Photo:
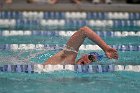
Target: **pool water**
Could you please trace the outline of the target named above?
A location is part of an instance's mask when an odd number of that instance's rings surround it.
[[[139,73],[131,72],[122,72],[104,73],[97,73],[91,74],[79,73],[67,71],[58,71],[56,72],[49,73],[35,74],[9,73],[0,73],[0,78],[1,82],[0,87],[0,92],[3,93],[27,93],[70,93],[87,93],[91,92],[98,93],[119,93],[117,92],[126,93],[139,93],[140,82],[139,84],[140,78],[139,80],[140,75]]]
[[[56,45],[62,46],[66,43],[69,38],[70,37],[65,37],[59,36],[55,37],[49,36],[44,37],[46,36],[12,36],[10,37],[0,37],[1,39],[1,44],[6,44],[4,43],[13,44],[44,44],[53,45],[58,44]],[[14,57],[20,54],[19,59],[25,59],[29,57],[30,56],[29,60],[27,61],[32,62],[42,63],[46,60],[51,56],[60,51],[61,50],[54,50],[21,50],[14,51],[10,50],[1,50],[0,55],[1,61],[1,63],[6,63],[2,61],[6,60],[5,57]],[[118,64],[128,64],[139,64],[140,60],[139,58],[140,56],[140,52],[138,51],[118,51],[119,57],[118,61],[117,59]],[[113,45],[125,45],[129,44],[134,45],[139,45],[139,37],[111,37],[113,38],[107,37],[101,37],[108,43],[106,44]],[[78,54],[77,60],[82,54],[83,54],[91,52],[90,50],[80,50]],[[93,44],[94,46],[95,42],[94,44],[91,40],[85,39],[84,45]],[[103,54],[105,53],[101,50],[94,50],[97,52]],[[19,63],[17,58],[17,62],[13,62],[15,63]],[[35,57],[30,57],[35,54]],[[11,60],[9,60],[10,64],[11,62]],[[9,62],[7,61],[6,61],[7,64]],[[40,52],[38,53],[40,54],[36,54],[36,53]],[[103,59],[103,61],[105,60],[107,59]]]
[[[68,71],[55,71],[57,72],[45,73],[38,74],[36,73],[32,74],[22,73],[0,73],[0,93],[30,93],[80,93],[87,93],[91,92],[96,93],[117,93],[121,91],[121,93],[138,93],[140,85],[139,81],[140,73],[136,72],[120,72],[94,73],[90,74],[86,73],[79,73]],[[24,59],[28,58],[29,55],[34,54],[40,52],[39,54],[34,57],[29,59],[26,63],[41,63],[45,62],[45,60],[60,50],[52,50],[54,51],[46,50],[47,51],[41,50],[27,50],[22,51],[20,50],[16,51],[6,50],[2,50],[0,53],[1,62],[0,64],[24,64]],[[14,36],[16,37],[3,37],[3,39],[2,43],[6,42],[9,43],[37,43],[38,41],[41,43],[51,43],[49,44],[54,43],[54,44],[58,43],[58,40],[61,40],[61,44],[65,44],[68,38],[64,39],[61,37],[55,37],[56,39],[54,40],[50,37],[18,37]],[[120,57],[118,61],[117,59],[118,64],[126,64],[124,65],[130,64],[134,65],[139,64],[140,60],[139,58],[140,56],[140,52],[134,51],[118,51]],[[133,42],[133,39],[139,39],[139,37],[128,37],[126,38],[115,38],[110,39],[104,38],[104,40],[108,42],[110,44],[119,41],[119,39],[122,40],[121,44],[124,44],[128,42],[132,44],[136,44],[140,41],[137,40]],[[79,53],[77,58],[79,58],[82,54],[91,52],[92,51],[87,51],[81,50]],[[16,56],[22,52],[23,52],[19,58],[17,59],[12,59]],[[85,44],[89,44],[88,43],[92,44],[92,42],[88,40],[86,40]],[[105,60],[102,62],[106,63],[104,62],[106,61],[111,62],[111,60],[102,59]],[[96,51],[103,54],[103,51],[99,50]]]
[[[138,72],[132,72],[120,71],[114,72],[92,73],[81,73],[70,71],[54,71],[56,72],[42,73],[31,73],[33,74],[25,73],[16,73],[0,72],[0,93],[121,93],[140,93],[139,91],[140,85],[140,73]],[[33,30],[41,31],[39,30],[48,32],[55,31],[57,32],[62,31],[74,31],[78,29],[81,25],[77,25],[75,26],[77,20],[68,20],[66,21],[66,25],[57,27],[55,28],[51,28],[51,26],[48,28],[44,28],[36,23],[35,22],[25,24],[22,19],[25,17],[21,17],[20,18],[18,14],[15,18],[13,14],[13,18],[19,21],[15,22],[17,23],[15,27],[10,27],[6,28],[4,27],[0,27],[0,62],[0,66],[6,64],[16,64],[41,63],[45,62],[47,59],[59,51],[60,51],[60,49],[48,50],[39,50],[35,49],[31,50],[18,50],[5,49],[1,47],[2,44],[36,44],[55,45],[62,46],[66,43],[69,38],[69,36],[54,35],[24,35],[26,36],[20,35],[2,36],[2,33],[7,30],[23,31],[28,30],[35,31]],[[137,50],[127,50],[129,51],[118,50],[119,58],[118,60],[112,60],[106,59],[104,58],[101,62],[105,64],[108,63],[112,63],[126,65],[140,65],[140,50],[136,51]],[[113,36],[100,36],[110,45],[132,45],[139,46],[140,44],[140,37],[138,36],[125,36],[121,37]],[[113,19],[114,23],[114,27],[96,27],[89,25],[96,31],[119,31],[121,32],[126,31],[130,32],[131,31],[138,32],[139,30],[139,26],[132,25],[128,26],[128,24],[125,26],[120,27],[120,24],[115,23],[117,22],[121,22],[120,18],[119,20]],[[138,22],[140,18],[140,15],[139,18],[137,17],[133,17],[138,19],[127,19],[122,20],[122,22],[126,22],[127,20],[134,23]],[[91,50],[80,50],[78,54],[77,59],[83,54],[91,52]],[[86,39],[84,42],[84,45],[96,45],[90,40]],[[6,17],[2,15],[5,13],[0,13],[0,18],[2,19],[6,19]],[[105,53],[101,50],[93,50],[101,54]],[[28,19],[28,17],[26,16],[27,17],[26,22]],[[81,20],[77,22],[81,22]],[[82,24],[86,24],[86,22]],[[98,19],[101,20],[103,19]],[[0,25],[2,24],[1,22]]]

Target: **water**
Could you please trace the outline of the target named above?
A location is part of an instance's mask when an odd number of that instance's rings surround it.
[[[138,78],[140,75],[139,73],[129,72],[122,72],[104,73],[86,74],[81,73],[77,73],[66,71],[68,72],[64,72],[60,71],[62,72],[56,72],[45,74],[26,74],[8,73],[0,73],[1,75],[1,82],[2,84],[0,86],[1,93],[19,93],[17,92],[24,93],[67,93],[87,93],[91,92],[98,93],[117,93],[121,91],[121,93],[125,93],[129,91],[129,93],[139,93],[138,91],[140,86],[140,82],[139,84],[140,79]]]
[[[117,93],[121,91],[121,93],[138,93],[140,85],[139,81],[140,73],[134,72],[122,72],[94,73],[90,74],[86,73],[79,73],[68,71],[57,71],[55,72],[47,73],[35,74],[37,73],[32,74],[20,73],[0,73],[0,93],[30,93],[67,93],[87,93],[91,92],[98,93]],[[16,51],[6,50],[1,50],[0,55],[1,62],[0,64],[15,64],[36,63],[42,63],[57,52],[60,50],[52,50],[54,51],[48,50],[20,50]],[[13,36],[15,37],[3,37],[3,41],[0,43],[4,44],[5,42],[10,43],[22,44],[27,43],[33,43],[35,44],[39,42],[39,43],[48,44],[58,44],[60,45],[65,44],[68,38],[56,37],[33,37],[35,36],[27,37],[19,37]],[[120,57],[118,61],[117,60],[118,64],[135,64],[133,65],[139,64],[140,60],[139,58],[140,52],[134,51],[118,51]],[[126,37],[124,38],[102,38],[110,44],[126,44],[129,40],[129,43],[134,44],[138,44],[139,40],[133,41],[135,39],[139,39],[139,37]],[[77,59],[83,54],[91,52],[92,51],[86,51],[80,50]],[[83,43],[88,44],[94,44],[89,40],[87,40]],[[103,59],[104,64],[105,63],[112,62],[112,60],[109,60]],[[98,50],[95,52],[98,52],[104,55],[103,51]],[[58,41],[63,41],[59,44]],[[119,42],[121,39],[121,43]],[[52,39],[55,38],[55,40]]]
[[[1,41],[1,44],[19,44],[48,44],[53,45],[58,44],[59,46],[63,46],[67,41],[70,38],[68,37],[63,37],[59,36],[55,37],[49,36],[12,36],[10,37],[0,37]],[[42,63],[51,56],[61,50],[57,50],[25,50],[27,51],[23,50],[14,51],[8,50],[1,50],[0,54],[0,58],[3,59],[1,62],[5,59],[7,63],[7,60],[12,61],[9,59],[8,58],[13,58],[14,62],[16,60],[15,58],[18,54],[18,58],[20,59],[29,59],[28,61],[40,63]],[[111,38],[107,37],[103,37],[104,40],[110,45],[125,45],[129,44],[134,45],[139,45],[139,37],[113,37]],[[140,52],[134,51],[118,51],[119,55],[119,59],[118,62],[125,62],[127,64],[139,64],[140,59],[139,58]],[[91,52],[92,51],[86,50],[80,50],[78,54],[77,60],[82,54],[83,54]],[[95,44],[90,40],[86,39],[84,43],[86,45],[91,44]],[[96,52],[98,52],[102,54],[104,54],[103,51],[99,50],[96,50]],[[19,60],[17,58],[16,64]],[[20,61],[22,62],[24,60]],[[6,58],[4,57],[8,57]]]
[[[56,72],[44,73],[39,74],[37,73],[28,74],[26,73],[10,73],[0,72],[0,93],[55,93],[120,93],[118,92],[125,93],[140,93],[139,91],[140,85],[140,73],[136,72],[124,72],[126,71],[95,73],[90,74],[88,73],[80,73],[69,71],[54,71]],[[61,51],[59,49],[53,50],[38,50],[32,49],[34,50],[0,50],[0,65],[7,64],[17,64],[38,63],[42,63],[44,62],[50,57],[59,51]],[[0,44],[47,44],[52,45],[52,46],[56,44],[60,46],[62,46],[66,43],[69,38],[70,37],[65,37],[65,36],[53,35],[42,36],[40,35],[32,36],[0,36]],[[106,64],[107,63],[116,62],[116,64],[120,64],[127,65],[129,64],[134,65],[139,65],[140,63],[140,52],[138,51],[124,51],[118,50],[119,55],[119,59],[117,60],[112,60],[104,59],[103,58],[102,63]],[[110,45],[138,45],[140,44],[140,40],[139,36],[116,37],[112,37],[106,36],[105,37],[101,37]],[[22,19],[20,22],[19,19],[23,18],[22,14],[17,12],[17,17],[13,17],[14,19],[18,18],[18,24],[16,27],[6,28],[0,28],[1,32],[5,29],[8,30],[43,30],[47,32],[46,28],[42,28],[39,23],[39,21],[36,21],[31,23],[29,22],[26,26]],[[126,26],[121,27],[118,23],[113,24],[116,27],[96,27],[90,26],[96,31],[117,31],[115,30],[124,31],[138,31],[139,27],[132,26],[128,26],[129,24]],[[83,24],[77,23],[80,25],[76,26],[73,26],[77,24],[75,23],[82,21],[75,20],[77,21],[66,20],[66,24],[64,27],[60,26],[55,28],[49,27],[50,31],[58,31],[58,32],[62,30],[74,30],[78,29],[81,25],[86,24],[87,20]],[[91,52],[90,50],[80,50],[78,54],[77,59],[83,54]],[[86,39],[83,45],[94,44],[91,40]],[[104,52],[100,50],[95,50],[95,52],[97,52],[101,54],[104,54]],[[134,24],[138,20],[134,20],[134,23],[132,17],[131,20]],[[2,18],[7,16],[3,16],[3,13],[1,13]],[[127,21],[126,20],[122,20],[122,23]],[[71,22],[70,26],[69,22]],[[119,19],[118,22],[120,22]]]

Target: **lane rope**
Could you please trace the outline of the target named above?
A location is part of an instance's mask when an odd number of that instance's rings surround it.
[[[4,30],[0,32],[0,36],[62,36],[69,37],[73,35],[76,31],[39,31],[33,30],[35,31],[28,30],[22,31],[24,30],[9,30],[11,31],[7,30]],[[113,36],[118,37],[135,36],[140,36],[140,31],[95,31],[99,36],[104,37],[108,36],[111,37],[115,37]]]
[[[116,65],[112,64],[108,65],[46,65],[44,66],[40,64],[32,64],[22,65],[16,64],[18,65],[11,65],[10,64],[6,65],[0,66],[0,72],[10,72],[23,73],[21,72],[26,73],[41,73],[46,72],[44,73],[49,72],[57,71],[66,70],[73,71],[81,73],[97,73],[108,72],[121,71],[125,71],[140,72],[140,65]]]
[[[67,46],[65,44],[63,45],[53,44],[55,45],[43,44],[0,44],[0,50],[61,50],[65,48],[63,47]],[[140,45],[134,45],[128,44],[130,45],[109,45],[112,47],[120,51],[140,51]],[[90,45],[82,45],[80,46],[80,50],[101,50],[101,48],[97,45],[92,45],[88,44]]]

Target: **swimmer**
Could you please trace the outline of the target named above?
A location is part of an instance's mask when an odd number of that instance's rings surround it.
[[[82,64],[80,65],[90,64],[92,62],[96,62],[97,60],[97,55],[95,53],[91,54],[86,54],[81,57],[81,58],[76,61],[77,53],[78,55],[79,48],[82,44],[84,42],[85,38],[87,38],[91,40],[97,44],[105,53],[108,58],[111,59],[118,59],[118,54],[116,49],[112,48],[103,41],[100,36],[97,35],[93,30],[86,26],[85,26],[81,28],[76,32],[72,35],[66,44],[65,48],[51,57],[44,63],[42,64],[45,65],[52,64],[50,65],[64,64],[62,65],[69,64],[73,65],[76,64]]]

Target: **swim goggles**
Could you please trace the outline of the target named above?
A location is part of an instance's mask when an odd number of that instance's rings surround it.
[[[99,54],[96,52],[90,52],[88,58],[91,62],[100,61],[106,56]],[[96,58],[96,59],[95,60],[95,58]]]

